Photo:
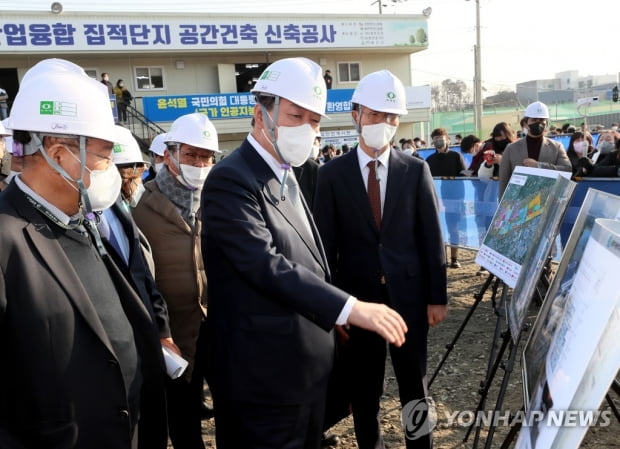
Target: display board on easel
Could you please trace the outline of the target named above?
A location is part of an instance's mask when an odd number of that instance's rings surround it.
[[[516,167],[509,182],[475,261],[498,277],[514,290],[511,299],[507,306],[507,317],[512,337],[515,342],[523,326],[526,311],[529,305],[546,259],[559,229],[560,224],[576,186],[570,179],[570,173],[551,170],[522,167]]]
[[[545,315],[541,313],[524,352],[524,378],[528,386],[526,400],[528,426],[522,427],[516,448],[577,448],[590,425],[595,424],[600,415],[595,413],[620,368],[620,353],[617,349],[617,337],[620,333],[620,291],[617,280],[617,268],[620,263],[620,220],[595,218],[590,234],[587,218],[580,213],[580,230],[576,226],[569,240],[572,244],[571,253],[565,252],[562,263],[564,270],[561,276],[557,276],[546,300]],[[614,199],[616,216],[619,210],[620,198]],[[581,257],[575,261],[575,253],[581,253]]]

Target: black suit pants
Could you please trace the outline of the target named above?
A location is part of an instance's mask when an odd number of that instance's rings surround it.
[[[379,417],[380,403],[384,385],[384,371],[388,345],[379,335],[353,326],[349,333],[350,337],[342,353],[341,362],[345,365],[347,373],[356,437],[360,449],[384,449]],[[423,325],[413,327],[410,323],[405,345],[399,348],[389,344],[390,355],[398,384],[401,405],[404,406],[411,401],[417,401],[427,397],[426,378],[426,364],[427,326]],[[427,434],[414,440],[406,438],[406,449],[431,448],[431,436]]]
[[[214,400],[216,435],[216,445],[218,449],[270,449],[274,448],[285,449],[319,449],[323,429],[325,400],[323,395],[319,395],[313,402],[289,405],[259,404],[238,401],[222,400],[214,393]]]

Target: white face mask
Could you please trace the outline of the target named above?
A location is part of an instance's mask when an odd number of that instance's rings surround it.
[[[162,162],[160,163],[155,163],[154,166],[154,171],[157,173],[159,173],[164,165],[164,163]]]
[[[85,166],[84,168],[90,173],[90,184],[86,191],[87,196],[90,203],[91,211],[101,211],[106,209],[113,205],[120,193],[122,183],[122,179],[115,164],[109,163],[108,167],[104,170],[92,170]],[[65,148],[72,157],[78,161],[81,160],[66,147]],[[65,178],[73,188],[78,189]]]
[[[379,124],[367,125],[363,125],[362,128],[361,136],[367,146],[375,150],[380,150],[389,144],[389,143],[396,133],[397,127],[386,123],[377,123]]]
[[[138,204],[141,198],[145,191],[145,188],[141,181],[139,184],[138,182],[137,188],[132,192],[131,196],[128,201],[129,206],[133,208],[137,207]]]
[[[190,165],[184,164],[180,164],[181,174],[177,175],[176,178],[180,183],[189,188],[193,190],[194,189],[201,190],[206,179],[212,167],[213,166],[201,167],[197,167]]]
[[[284,161],[295,167],[301,166],[309,158],[313,148],[313,142],[316,137],[316,132],[308,123],[294,127],[284,126],[278,126],[276,143],[279,150]]]
[[[588,144],[586,141],[580,141],[578,142],[574,142],[573,144],[573,148],[576,154],[580,156],[584,155],[585,154],[587,150]]]
[[[99,211],[107,209],[114,204],[119,195],[122,183],[122,179],[115,165],[111,162],[106,170],[91,170],[86,167],[90,174],[90,184],[87,189],[87,193],[90,203],[92,211]]]
[[[311,154],[314,158],[315,157],[319,156],[320,146],[321,145],[313,145]]]

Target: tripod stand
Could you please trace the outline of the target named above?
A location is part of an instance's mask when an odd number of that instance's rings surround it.
[[[454,347],[459,338],[476,309],[482,300],[487,289],[493,284],[492,289],[492,301],[495,306],[495,299],[500,281],[493,274],[489,273],[479,292],[474,295],[475,301],[470,308],[465,318],[458,329],[450,343],[446,344],[446,351],[434,372],[428,384],[429,389]]]
[[[500,365],[504,369],[504,374],[494,409],[494,416],[500,411],[514,366],[521,339],[530,326],[524,323],[518,333],[517,338],[513,340],[508,326],[500,335],[500,330],[506,317],[504,309],[506,305],[507,289],[504,284],[501,298],[497,322],[485,380],[481,382],[480,399],[476,411],[476,416],[483,411],[491,384]],[[534,295],[539,297],[541,303],[550,285],[552,274],[551,264],[552,258],[547,257],[535,290]],[[476,430],[473,448],[477,448],[480,435],[481,428],[478,422],[474,420],[463,441],[466,442],[473,426],[476,426]],[[485,449],[490,449],[496,426],[495,420],[491,420],[486,440]],[[499,338],[501,337],[502,344],[496,357],[494,351]],[[506,362],[502,364],[502,358],[507,347],[509,356]]]

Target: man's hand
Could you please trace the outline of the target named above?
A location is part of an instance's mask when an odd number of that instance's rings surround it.
[[[523,160],[523,165],[527,167],[531,167],[536,168],[538,167],[538,161],[534,160],[536,159],[529,158],[527,158]]]
[[[348,324],[354,325],[367,330],[375,332],[381,336],[388,342],[398,347],[402,346],[405,341],[405,334],[408,329],[403,319],[397,312],[385,305],[367,302],[358,300],[354,304],[348,319]]]
[[[438,324],[446,318],[447,314],[447,305],[427,305],[427,312],[428,322],[429,326],[433,327]]]
[[[180,356],[182,356],[180,349],[178,347],[174,342],[172,338],[161,338],[160,340],[160,344],[167,347],[168,348],[173,352]]]

